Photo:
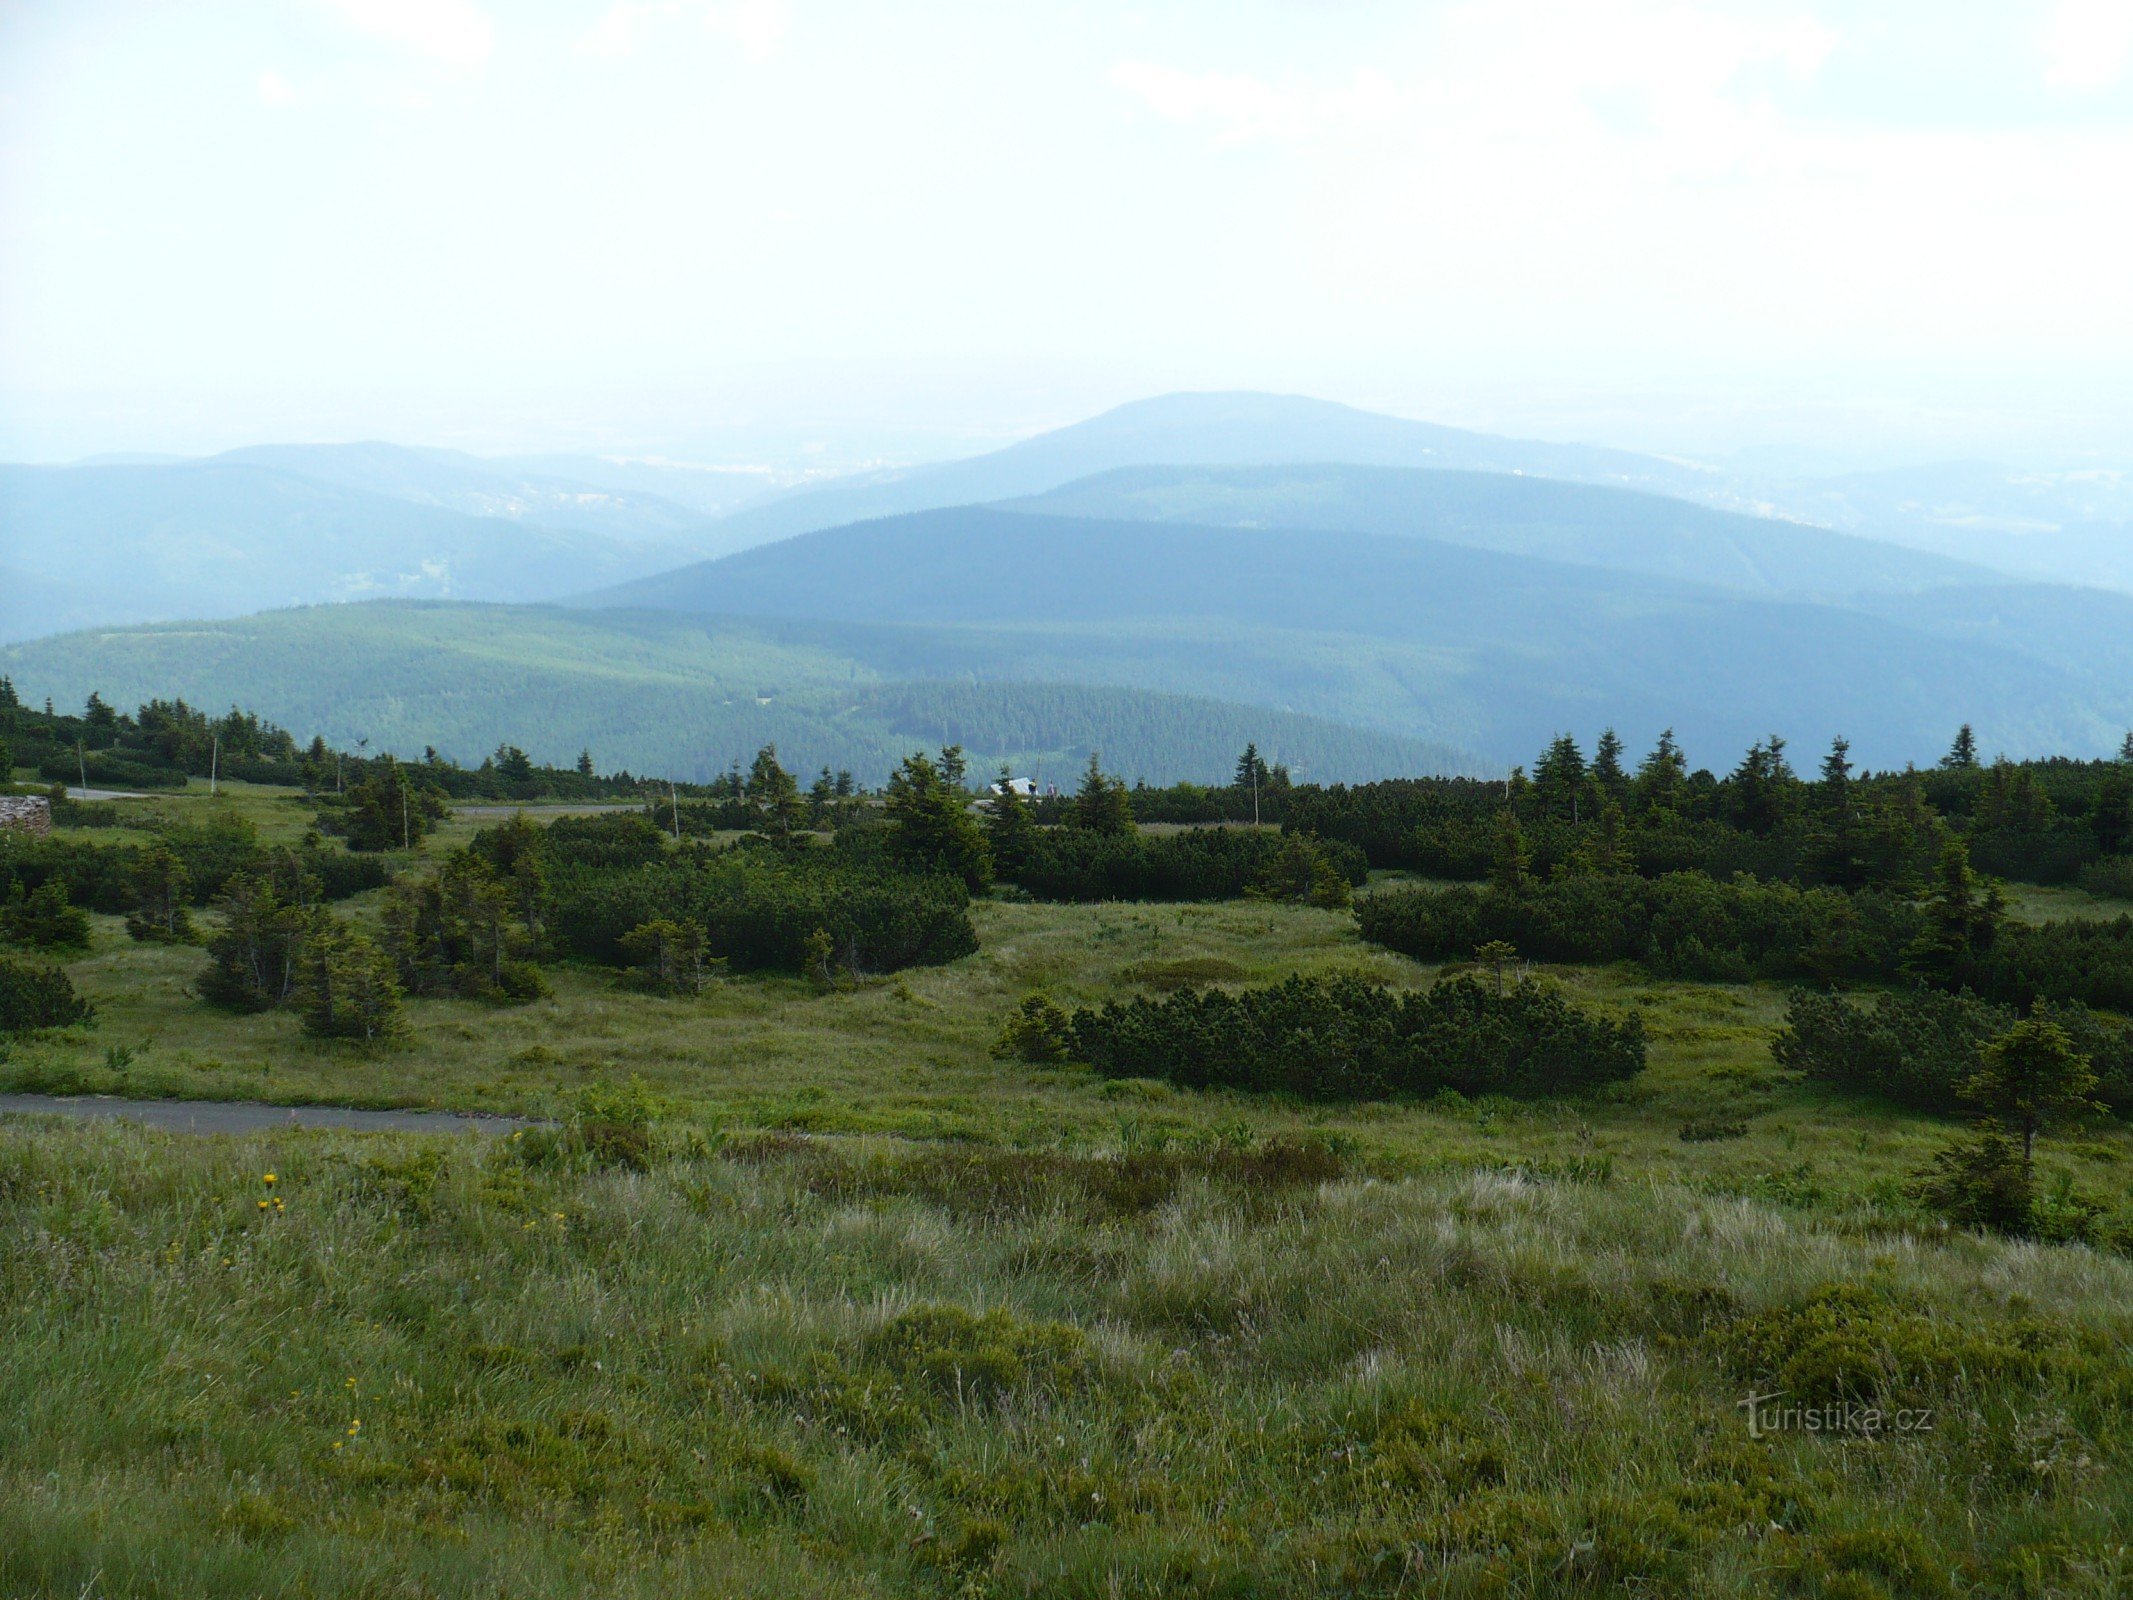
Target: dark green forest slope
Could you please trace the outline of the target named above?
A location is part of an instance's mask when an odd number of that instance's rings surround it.
[[[1477,771],[1487,764],[1458,748],[1212,698],[1056,681],[908,681],[948,676],[942,641],[911,632],[710,620],[657,613],[600,613],[411,601],[282,610],[231,622],[173,624],[75,634],[0,649],[0,665],[28,699],[78,706],[93,689],[124,702],[170,693],[207,706],[243,701],[274,721],[415,756],[428,744],[457,759],[480,760],[504,729],[519,729],[532,756],[567,764],[588,746],[602,765],[703,779],[772,741],[797,770],[844,766],[872,784],[914,747],[962,742],[982,769],[1006,759],[1022,773],[1065,783],[1097,747],[1113,770],[1156,781],[1223,777],[1250,740],[1300,773],[1338,782],[1383,774]],[[1061,649],[1031,665],[1066,667],[1075,653]]]

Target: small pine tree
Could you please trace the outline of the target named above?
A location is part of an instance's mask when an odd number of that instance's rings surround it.
[[[1988,1129],[1973,1139],[1955,1143],[1938,1153],[1910,1184],[1911,1196],[1954,1225],[2012,1234],[2027,1233],[2034,1208],[2033,1180],[2010,1139],[1997,1130]]]
[[[375,1043],[394,1038],[407,1031],[393,960],[367,935],[333,919],[322,919],[311,938],[304,941],[296,999],[305,1031],[317,1037]]]
[[[1640,763],[1633,786],[1638,805],[1643,811],[1670,810],[1678,807],[1687,779],[1686,761],[1675,741],[1673,730],[1669,728],[1663,732],[1651,753]]]
[[[158,842],[143,853],[133,875],[135,909],[126,921],[127,931],[135,940],[168,943],[190,943],[194,932],[187,900],[191,884],[190,873],[167,847]]]
[[[1619,800],[1627,791],[1629,781],[1623,765],[1624,743],[1613,727],[1607,727],[1599,735],[1590,771],[1591,777],[1608,797]]]
[[[1002,1060],[1019,1060],[1037,1064],[1052,1063],[1065,1059],[1072,1050],[1071,1022],[1067,1014],[1046,994],[1039,992],[1028,996],[1010,1016],[1001,1035],[992,1048],[992,1056]]]
[[[636,963],[647,986],[668,993],[690,992],[701,995],[707,974],[705,933],[702,925],[661,918],[638,925],[620,940],[622,951]]]
[[[87,949],[91,941],[91,925],[87,914],[70,904],[64,881],[55,876],[35,890],[26,893],[20,880],[13,884],[7,905],[0,907],[0,941],[37,949]]]
[[[2033,1016],[2020,1021],[1983,1050],[1981,1067],[1961,1087],[1962,1098],[1980,1110],[1987,1123],[2021,1139],[2021,1164],[2025,1185],[2033,1182],[2035,1142],[2039,1135],[2054,1125],[2103,1112],[2095,1097],[2099,1083],[2089,1057],[2078,1051],[2063,1026],[2048,1017]]]
[[[1026,864],[1035,835],[1035,825],[1028,806],[1014,786],[1010,767],[1002,765],[988,805],[985,830],[995,869],[1002,876],[1012,878]]]
[[[806,807],[794,778],[778,761],[775,743],[760,748],[754,759],[746,783],[746,798],[755,818],[758,831],[779,844],[789,842],[806,824]]]
[[[1992,945],[2006,907],[1998,884],[1982,878],[1972,870],[1967,845],[1960,839],[1949,839],[1942,849],[1925,909],[1927,925],[1904,954],[1902,966],[1909,975],[1930,982],[1943,982],[1953,979],[1965,958]]]
[[[991,881],[994,862],[984,833],[970,815],[966,795],[946,783],[934,763],[921,753],[905,759],[888,781],[883,809],[890,826],[890,852],[909,869],[946,872],[961,878],[975,892]]]
[[[1842,735],[1833,738],[1830,750],[1821,763],[1819,797],[1826,809],[1837,810],[1848,805],[1853,767],[1848,757],[1849,743]]]
[[[66,972],[57,966],[0,956],[0,1036],[69,1026],[93,1020],[94,1007],[77,994]]]
[[[1945,769],[1955,771],[1966,771],[1978,769],[1979,763],[1976,739],[1972,726],[1965,722],[1960,728],[1948,752],[1941,760],[1940,765]]]
[[[208,965],[196,982],[197,993],[209,1003],[240,1012],[260,1011],[285,1003],[295,990],[303,945],[319,915],[303,905],[286,902],[277,884],[266,874],[239,873],[231,879],[214,903],[221,916],[220,925],[208,940]]]
[[[1475,950],[1475,960],[1480,964],[1490,967],[1493,972],[1496,993],[1500,997],[1505,993],[1504,976],[1506,967],[1517,960],[1518,953],[1513,943],[1501,940],[1492,940],[1484,943]]]
[[[1080,786],[1068,812],[1068,821],[1072,827],[1093,833],[1107,835],[1128,835],[1136,831],[1130,796],[1122,780],[1106,774],[1101,770],[1099,753],[1092,752]]]

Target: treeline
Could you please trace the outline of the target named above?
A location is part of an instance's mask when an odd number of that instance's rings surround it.
[[[1280,798],[1284,826],[1361,847],[1373,867],[1403,869],[1434,877],[1477,881],[1505,871],[1507,857],[1542,879],[1575,872],[1627,872],[1651,878],[1691,870],[1722,879],[1744,871],[1763,879],[1847,889],[1912,886],[1929,876],[1949,840],[1961,840],[1980,871],[2038,883],[2073,882],[2100,871],[2104,883],[2133,882],[2133,734],[2115,761],[1982,762],[1967,726],[1936,768],[1877,774],[1855,770],[1845,741],[1836,739],[1811,778],[1795,772],[1781,737],[1760,741],[1725,776],[1690,767],[1669,733],[1632,769],[1617,738],[1604,733],[1590,759],[1568,735],[1553,741],[1531,770],[1516,769],[1507,782],[1417,778],[1330,788],[1300,787]]]
[[[1065,1014],[1041,996],[1032,997],[1010,1022],[998,1052],[1034,1060],[1076,1058],[1108,1077],[1156,1078],[1195,1088],[1229,1088],[1323,1101],[1363,1100],[1441,1092],[1530,1096],[1575,1094],[1635,1075],[1645,1064],[1647,1043],[1635,1016],[1619,1022],[1581,1010],[1542,984],[1518,984],[1497,992],[1471,978],[1448,979],[1421,993],[1403,993],[1354,977],[1296,978],[1236,994],[1218,989],[1184,990],[1157,1001],[1142,997]]]
[[[318,795],[342,795],[392,757],[331,748],[320,736],[301,746],[290,732],[237,707],[217,718],[181,699],[149,701],[128,715],[92,693],[80,714],[56,712],[48,700],[41,711],[24,704],[10,679],[0,676],[0,783],[14,767],[28,767],[47,783],[143,790],[183,788],[190,779],[211,777],[301,788]],[[569,768],[536,763],[521,749],[507,742],[474,767],[461,766],[429,748],[420,762],[403,763],[424,786],[450,799],[503,801],[536,799],[589,800],[638,797],[645,781],[625,771],[599,774],[588,750]],[[700,793],[696,785],[678,785],[683,793]]]
[[[2011,919],[1995,886],[1972,871],[1962,842],[1949,842],[1926,894],[1917,898],[1878,888],[1853,891],[1676,873],[1652,880],[1621,873],[1383,892],[1360,901],[1356,914],[1364,938],[1420,960],[1464,960],[1485,943],[1506,942],[1528,958],[1585,963],[1636,961],[1661,976],[1727,981],[1805,979],[1823,983],[1901,981],[1972,993],[2021,1006],[2039,998],[2133,1011],[2133,916],[2026,924]]]

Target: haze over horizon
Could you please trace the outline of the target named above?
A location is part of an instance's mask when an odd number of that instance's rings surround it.
[[[587,450],[799,468],[961,457],[1159,391],[1238,388],[1303,393],[1458,426],[1798,471],[1981,456],[2020,466],[2124,465],[2133,428],[2133,219],[2119,197],[2133,168],[2133,11],[2099,0],[1945,10],[1906,2],[1863,16],[1826,3],[1348,6],[1172,7],[931,5],[918,15],[796,0],[550,0],[506,9],[474,0],[257,0],[201,11],[101,0],[0,12],[0,459],[58,461],[118,450],[202,454],[261,441],[379,438],[477,451]]]

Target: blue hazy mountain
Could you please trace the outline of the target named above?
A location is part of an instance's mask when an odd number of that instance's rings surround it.
[[[1235,392],[1173,394],[1138,401],[974,458],[900,471],[862,475],[787,493],[723,517],[720,536],[731,549],[871,517],[1038,494],[1093,474],[1131,466],[1270,465],[1335,462],[1362,465],[1517,473],[1699,498],[1728,493],[1724,479],[1693,467],[1623,451],[1505,438],[1384,415],[1307,397]]]
[[[1417,535],[1472,547],[1736,589],[1746,593],[1816,597],[2004,582],[1984,568],[1802,523],[1722,511],[1673,498],[1593,485],[1490,473],[1317,464],[1266,467],[1130,467],[1080,479],[1043,494],[1002,503],[1010,510],[1123,520]]]
[[[473,596],[498,600],[542,599],[583,588],[593,572],[615,581],[687,560],[696,548],[669,538],[631,538],[485,515],[327,482],[253,461],[214,460],[170,465],[0,468],[0,565],[11,578],[0,595],[0,638],[26,638],[73,628],[147,620],[230,616],[274,606],[387,596]]]
[[[1025,677],[1170,688],[1300,712],[1462,746],[1499,761],[1522,759],[1552,732],[1615,722],[1628,734],[1671,724],[1706,747],[1738,748],[1772,730],[1814,740],[1845,732],[1865,761],[1891,763],[1932,753],[1960,721],[1974,722],[1991,749],[2102,751],[2133,721],[2133,676],[2109,670],[2133,645],[2133,598],[1982,582],[1818,602],[1463,545],[1421,535],[1072,518],[997,507],[962,507],[882,519],[811,533],[589,596],[592,605],[902,631],[928,640],[931,676]],[[2057,639],[2042,648],[1988,619],[2017,603]]]

